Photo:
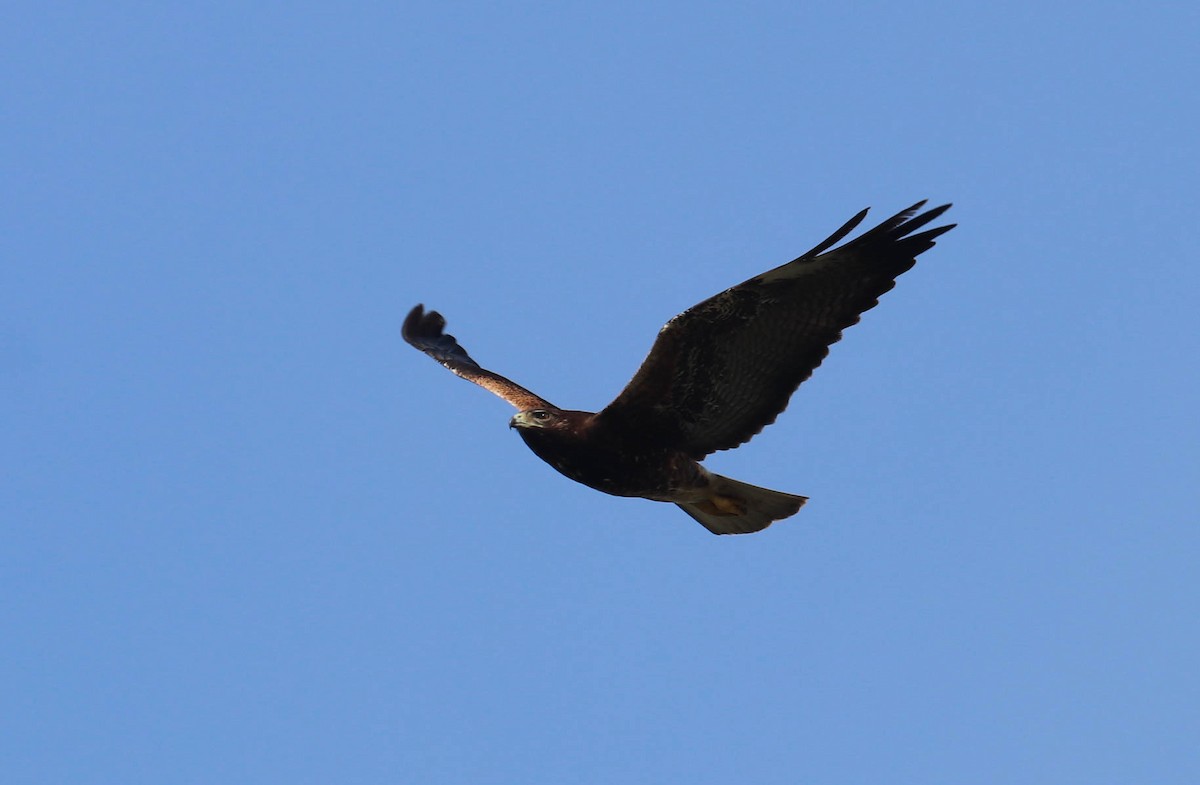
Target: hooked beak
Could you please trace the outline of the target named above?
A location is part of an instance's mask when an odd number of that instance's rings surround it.
[[[509,424],[510,429],[515,428],[528,428],[537,427],[541,424],[531,418],[530,413],[524,411],[518,413],[511,418]]]

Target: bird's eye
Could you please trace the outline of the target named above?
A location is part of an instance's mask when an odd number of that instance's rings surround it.
[[[533,418],[539,421],[544,421],[550,419],[550,412],[543,410],[535,410],[531,413]]]

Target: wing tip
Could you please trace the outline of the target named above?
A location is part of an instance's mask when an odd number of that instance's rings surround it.
[[[405,341],[411,343],[416,331],[422,320],[424,312],[424,307],[423,303],[419,303],[408,312],[402,323],[401,328],[401,334]]]
[[[402,337],[407,343],[422,349],[421,342],[442,337],[446,322],[443,316],[437,311],[425,311],[424,305],[420,303],[411,309],[405,318],[401,326]]]
[[[948,203],[920,212],[928,203],[929,199],[922,199],[894,215],[847,244],[852,245],[868,238],[888,237],[893,240],[899,240],[939,217],[952,207],[952,203]],[[860,211],[824,241],[804,254],[799,259],[813,258],[828,250],[844,239],[863,222],[871,208],[867,207]],[[955,224],[933,230],[940,234],[954,228]]]
[[[953,206],[951,202],[920,212],[929,200],[922,200],[899,212],[849,243],[845,247],[857,246],[862,249],[870,246],[887,245],[902,251],[901,256],[910,253],[915,257],[932,246],[935,238],[953,229],[957,224],[938,227],[915,234],[913,233],[937,219]]]

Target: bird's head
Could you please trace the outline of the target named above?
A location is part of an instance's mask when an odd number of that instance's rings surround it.
[[[525,429],[555,429],[560,427],[567,421],[563,416],[565,412],[552,409],[533,409],[517,413],[510,421],[510,428]]]
[[[510,428],[515,428],[526,443],[538,442],[549,443],[574,442],[584,438],[589,431],[593,414],[588,412],[547,408],[538,408],[520,412],[510,419]]]
[[[562,451],[586,442],[592,413],[550,408],[538,408],[520,412],[510,419],[510,427],[515,429],[524,442],[537,454],[562,471],[561,465]]]

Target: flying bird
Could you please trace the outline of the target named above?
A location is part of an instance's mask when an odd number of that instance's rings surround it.
[[[868,211],[862,210],[818,246],[794,260],[726,290],[677,315],[662,328],[645,360],[622,392],[599,413],[561,409],[509,379],[479,365],[445,328],[444,317],[417,304],[406,317],[402,330],[403,339],[461,377],[498,395],[520,411],[509,421],[532,451],[566,477],[605,493],[674,503],[714,534],[752,533],[796,513],[808,498],[758,487],[710,472],[699,463],[707,455],[744,444],[777,418],[798,386],[821,364],[832,344],[886,293],[953,224],[914,233],[944,214],[949,204],[920,213],[924,200],[839,247],[833,248],[862,222]]]

